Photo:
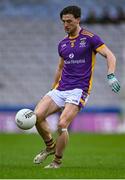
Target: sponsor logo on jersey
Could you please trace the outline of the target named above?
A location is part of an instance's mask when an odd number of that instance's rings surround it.
[[[74,54],[72,53],[70,53],[69,56],[70,59],[73,59],[74,58]]]
[[[66,61],[65,59],[64,63],[67,64],[78,64],[85,63],[85,59],[81,59],[77,60],[78,59],[73,59],[69,61]]]

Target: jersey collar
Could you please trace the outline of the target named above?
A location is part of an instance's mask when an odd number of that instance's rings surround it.
[[[83,29],[84,28],[81,28],[78,35],[74,36],[68,36],[69,39],[72,40],[77,38],[81,33]]]

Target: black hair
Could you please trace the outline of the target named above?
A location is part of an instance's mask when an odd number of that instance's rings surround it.
[[[60,13],[60,18],[62,19],[63,14],[64,15],[71,14],[76,18],[80,18],[81,16],[81,8],[77,6],[68,6],[64,8]]]

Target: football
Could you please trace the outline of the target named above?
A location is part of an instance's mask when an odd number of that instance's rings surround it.
[[[15,120],[16,123],[19,128],[25,130],[31,129],[36,123],[36,116],[34,112],[32,110],[28,109],[22,109],[20,110],[16,113]]]

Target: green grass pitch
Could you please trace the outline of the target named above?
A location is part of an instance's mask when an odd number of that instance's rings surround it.
[[[120,179],[125,178],[125,134],[113,135],[92,134],[78,133],[70,133],[70,139],[69,143],[65,152],[62,168],[58,169],[44,169],[43,167],[49,163],[53,159],[50,156],[43,164],[39,165],[34,165],[32,162],[33,158],[36,154],[44,146],[40,138],[37,134],[0,134],[0,179],[34,179],[62,179],[60,178],[67,179],[84,179],[91,178],[96,179],[109,178],[116,179],[114,178]]]

